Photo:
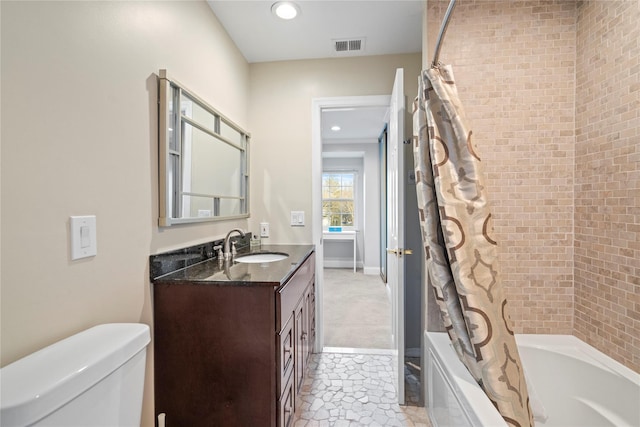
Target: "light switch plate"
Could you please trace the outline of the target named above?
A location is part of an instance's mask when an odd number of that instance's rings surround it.
[[[291,218],[290,225],[293,226],[304,226],[305,224],[304,215],[304,211],[291,211]]]
[[[74,260],[97,255],[96,228],[96,218],[95,214],[90,216],[70,216],[70,223],[71,259]]]

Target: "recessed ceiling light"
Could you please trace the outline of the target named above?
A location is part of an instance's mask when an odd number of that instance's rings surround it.
[[[280,1],[272,4],[271,10],[276,16],[282,19],[289,20],[295,18],[299,14],[300,10],[299,6],[293,2],[287,1]]]
[[[341,129],[341,127],[336,125],[335,125],[331,127],[331,130],[335,132],[340,131]]]

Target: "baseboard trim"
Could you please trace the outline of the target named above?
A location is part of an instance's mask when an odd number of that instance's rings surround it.
[[[349,268],[353,269],[353,260],[331,259],[324,259],[324,268]],[[356,268],[362,268],[363,266],[361,261],[356,261]]]
[[[385,355],[394,355],[394,349],[379,349],[359,348],[337,347],[324,347],[322,351],[324,353],[330,353],[353,354],[362,354]]]
[[[363,273],[366,275],[379,275],[380,273],[380,268],[378,267],[364,267],[363,269]]]

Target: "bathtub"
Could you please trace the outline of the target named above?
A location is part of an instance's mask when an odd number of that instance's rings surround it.
[[[594,426],[640,427],[640,374],[634,372],[575,337],[567,335],[517,335],[516,339],[527,379],[536,426],[585,427]],[[426,371],[425,380],[425,403],[433,427],[455,426],[459,427],[508,426],[460,361],[451,346],[446,333],[425,332]]]

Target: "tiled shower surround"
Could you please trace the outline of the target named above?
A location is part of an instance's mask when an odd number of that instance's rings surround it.
[[[493,209],[493,227],[498,246],[503,280],[517,333],[574,334],[638,372],[640,368],[640,122],[639,41],[640,3],[636,0],[614,1],[520,1],[458,0],[440,56],[441,62],[453,65],[454,76],[484,166],[488,193]],[[428,0],[428,46],[433,46],[449,0]]]
[[[576,96],[575,235],[574,301],[575,305],[574,331],[577,336],[635,370],[640,372],[640,1],[585,2],[578,5],[577,36]]]

